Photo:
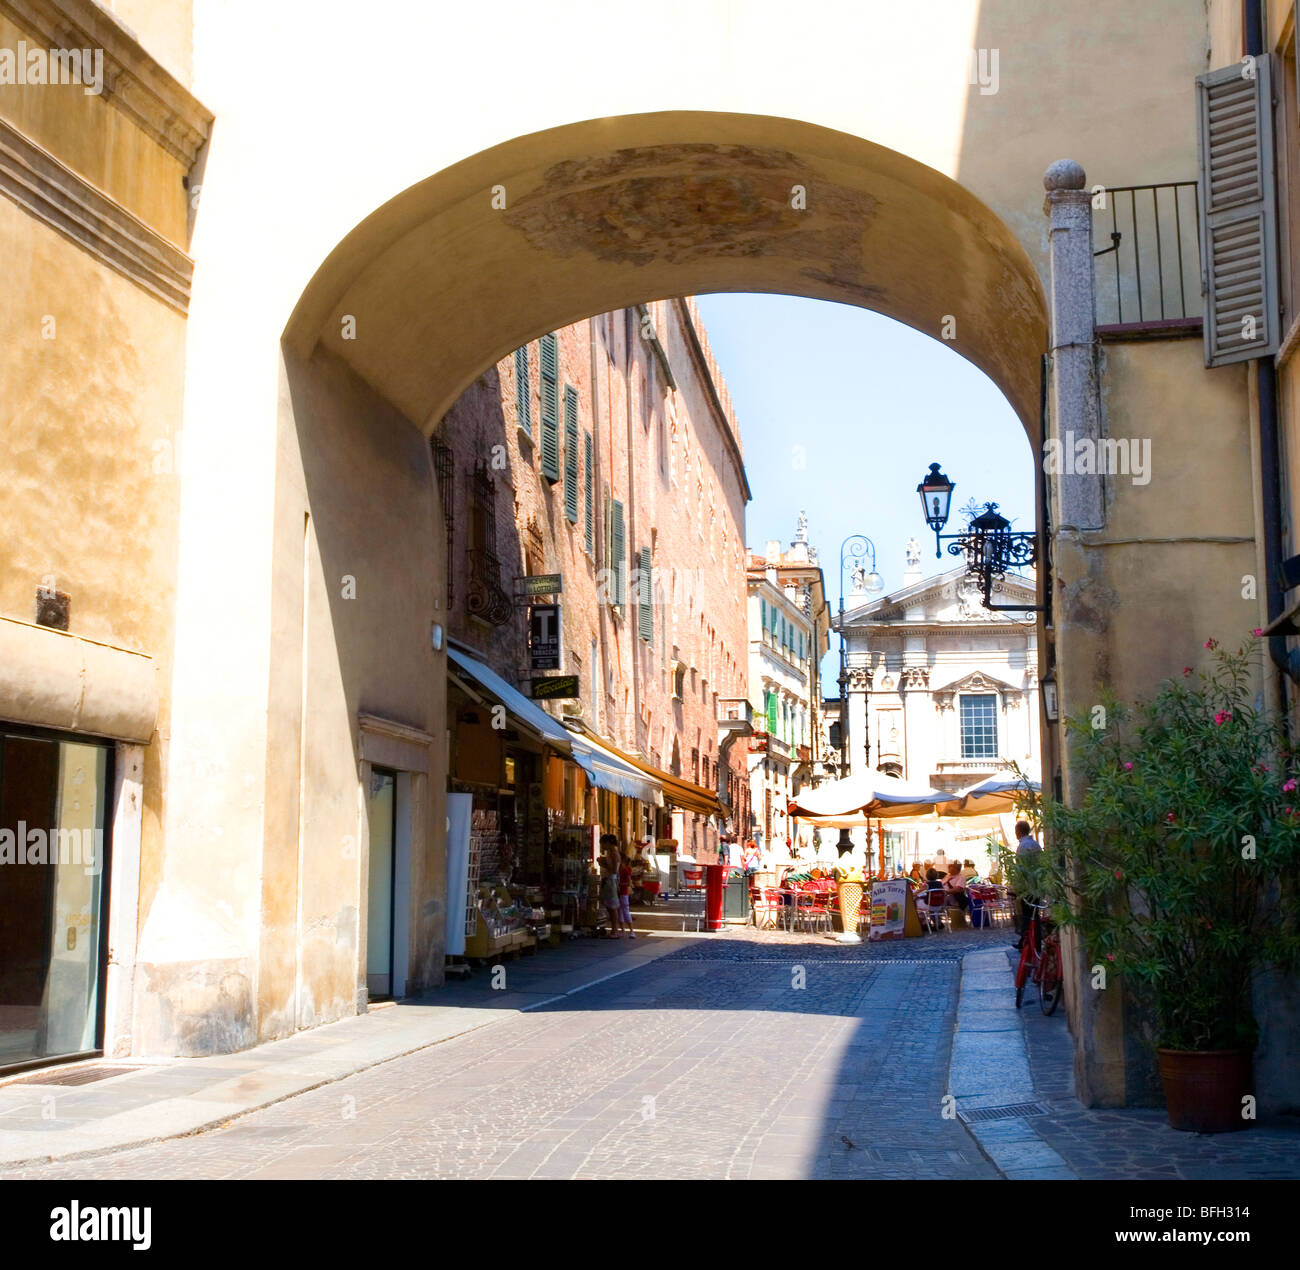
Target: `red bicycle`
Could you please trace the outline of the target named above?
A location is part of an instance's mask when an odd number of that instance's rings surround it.
[[[1028,928],[1022,933],[1021,954],[1015,976],[1016,995],[1015,999],[1018,1010],[1022,1005],[1025,987],[1031,981],[1037,989],[1040,1007],[1044,1015],[1051,1016],[1058,1007],[1063,991],[1063,979],[1059,935],[1044,916],[1049,905],[1025,901],[1031,912]]]

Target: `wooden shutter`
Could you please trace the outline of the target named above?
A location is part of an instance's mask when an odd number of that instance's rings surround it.
[[[778,708],[778,699],[776,693],[769,691],[767,695],[767,729],[769,734],[776,735],[778,720],[777,714]]]
[[[1255,76],[1247,77],[1243,63],[1200,75],[1196,81],[1198,106],[1198,205],[1202,271],[1204,348],[1207,367],[1273,355],[1279,344],[1276,217],[1270,57],[1254,57]]]
[[[565,513],[570,523],[576,524],[578,520],[578,492],[579,470],[578,445],[578,399],[576,390],[570,385],[566,385],[564,396],[564,417],[565,439],[564,474]]]
[[[531,440],[532,435],[531,424],[531,402],[528,346],[524,346],[516,350],[515,357],[516,398],[518,425]]]
[[[624,506],[620,500],[612,500],[611,505],[611,559],[608,564],[611,571],[612,593],[612,603],[621,609],[625,603],[625,539]]]
[[[651,552],[649,548],[643,548],[639,554],[639,570],[638,585],[639,609],[638,616],[640,637],[647,642],[653,644],[654,633],[653,612],[653,585]]]
[[[560,480],[559,412],[558,379],[558,342],[555,334],[547,334],[540,339],[541,469],[543,474],[551,483]]]
[[[584,474],[585,548],[588,555],[594,557],[594,503],[593,438],[591,432],[586,432],[584,438],[584,457],[585,461]]]

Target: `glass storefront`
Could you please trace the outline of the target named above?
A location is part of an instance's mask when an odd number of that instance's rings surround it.
[[[94,1051],[99,1047],[107,888],[108,838],[106,824],[112,750],[110,745],[0,727],[0,1069]]]

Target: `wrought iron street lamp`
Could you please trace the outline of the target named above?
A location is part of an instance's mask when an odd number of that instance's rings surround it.
[[[869,594],[877,594],[883,590],[883,581],[876,569],[876,550],[873,542],[863,535],[851,535],[841,543],[839,611],[838,629],[840,637],[840,672],[838,681],[840,689],[839,747],[840,751],[840,778],[847,776],[847,748],[848,732],[846,643],[844,632],[844,578],[846,566],[850,560],[855,561],[854,573],[861,583],[861,590]],[[869,572],[861,572],[861,563],[869,554],[872,567]]]
[[[964,534],[945,535],[941,533],[948,520],[954,483],[941,473],[940,464],[932,463],[926,476],[917,488],[922,501],[926,520],[936,535],[936,559],[942,555],[941,542],[948,541],[948,554],[965,557],[968,577],[979,586],[983,607],[989,610],[1040,611],[1042,606],[1018,604],[995,604],[991,602],[992,591],[1012,568],[1034,565],[1037,561],[1037,534],[1011,531],[1011,522],[997,512],[997,503],[985,503],[983,512],[972,516]]]

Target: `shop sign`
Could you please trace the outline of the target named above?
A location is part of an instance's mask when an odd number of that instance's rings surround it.
[[[539,597],[562,593],[562,574],[547,574],[529,576],[522,579],[524,586],[524,596],[529,597]]]
[[[559,670],[561,666],[561,614],[559,604],[529,605],[529,631],[530,665],[532,670]]]
[[[531,679],[531,691],[533,699],[575,699],[580,696],[578,675],[569,675]]]
[[[886,881],[876,880],[871,888],[871,917],[868,937],[870,941],[900,939],[905,937],[905,913],[909,901],[907,879],[894,879]]]

